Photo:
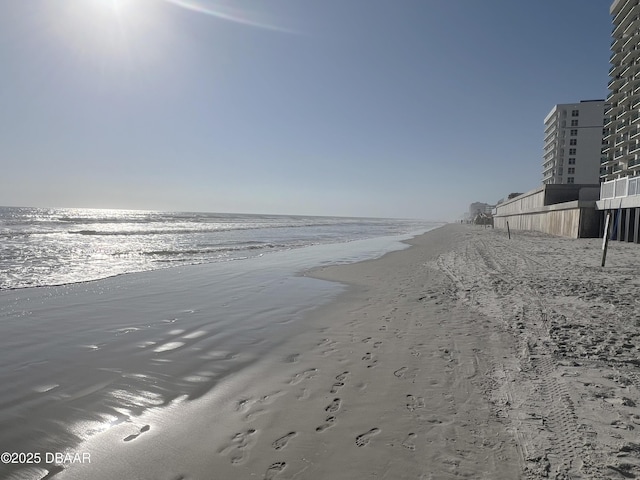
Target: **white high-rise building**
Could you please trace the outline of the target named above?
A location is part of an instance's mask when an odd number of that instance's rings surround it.
[[[614,28],[612,32],[610,80],[608,86],[610,91],[607,101],[610,105],[607,111],[608,146],[603,151],[603,168],[600,176],[604,182],[628,176],[637,176],[640,168],[640,26],[640,6],[637,0],[615,0],[611,6],[610,12],[613,17]]]
[[[595,184],[599,183],[601,161],[603,144],[605,105],[605,100],[590,100],[577,103],[555,105],[544,120],[543,180],[543,184]]]

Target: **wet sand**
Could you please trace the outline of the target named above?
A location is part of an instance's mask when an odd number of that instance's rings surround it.
[[[611,243],[606,268],[600,268],[600,241],[556,238],[534,233],[516,232],[509,241],[505,232],[464,225],[448,225],[408,241],[413,247],[357,264],[321,267],[304,275],[349,286],[338,298],[286,326],[295,330],[260,351],[259,358],[216,383],[208,392],[195,397],[167,395],[171,400],[130,415],[73,447],[72,453],[90,453],[91,462],[49,467],[56,479],[226,479],[247,478],[270,479],[441,479],[634,478],[640,475],[640,446],[635,429],[640,425],[640,341],[640,314],[634,295],[640,283],[638,245]],[[92,408],[80,402],[77,408]]]

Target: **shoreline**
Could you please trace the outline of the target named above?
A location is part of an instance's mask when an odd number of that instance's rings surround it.
[[[170,406],[186,397],[192,401],[259,361],[263,355],[303,327],[300,319],[309,311],[332,300],[345,287],[298,275],[308,267],[332,261],[350,262],[361,256],[369,257],[385,250],[403,248],[402,235],[278,252],[246,262],[212,263],[133,273],[94,281],[39,288],[0,291],[0,336],[13,341],[4,345],[0,378],[5,386],[5,394],[0,396],[0,451],[42,453],[72,449],[105,428],[133,421],[147,410]],[[19,470],[10,465],[0,465],[0,478]]]
[[[62,479],[78,479],[88,475],[97,479],[124,475],[154,478],[303,478],[366,478],[383,473],[391,478],[518,478],[519,468],[510,435],[493,415],[483,392],[490,386],[480,375],[488,363],[483,352],[493,349],[508,355],[500,337],[495,335],[482,323],[474,324],[465,308],[449,295],[447,276],[423,264],[434,261],[451,248],[451,236],[444,226],[408,241],[413,247],[354,264],[319,267],[306,275],[350,285],[333,301],[309,312],[302,321],[307,328],[267,353],[242,379],[231,379],[229,384],[194,402],[186,403],[166,412],[151,412],[129,425],[121,425],[90,444],[93,451],[101,451],[106,457],[87,470],[77,465],[58,475]],[[112,469],[115,459],[128,466],[139,460],[142,451],[148,452],[143,466],[128,470]],[[189,460],[173,455],[169,460],[170,445],[188,445]],[[139,440],[124,443],[123,439],[140,434]],[[464,452],[481,451],[481,457]]]

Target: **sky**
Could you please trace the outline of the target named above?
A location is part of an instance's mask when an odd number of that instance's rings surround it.
[[[606,98],[611,36],[611,0],[0,0],[0,206],[115,208],[188,211],[390,217],[456,220],[476,201],[494,204],[512,192],[526,192],[542,185],[543,119],[555,104]]]

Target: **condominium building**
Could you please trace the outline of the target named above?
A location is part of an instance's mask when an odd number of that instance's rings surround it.
[[[543,184],[595,184],[599,183],[600,170],[604,131],[603,127],[605,114],[605,99],[582,101],[578,103],[562,104],[555,105],[544,120],[543,179]]]
[[[613,234],[617,240],[640,243],[640,4],[639,0],[614,0],[610,8],[613,24],[609,75],[610,79],[608,86],[609,90],[605,140],[602,159],[600,199],[596,204],[596,208],[612,218]]]
[[[601,181],[608,181],[638,174],[640,167],[640,6],[638,0],[615,0],[610,9],[614,26],[612,33],[610,80],[608,86],[610,91],[607,101],[610,105],[606,113],[608,119],[606,124],[607,134],[605,138],[608,143],[603,150]]]

